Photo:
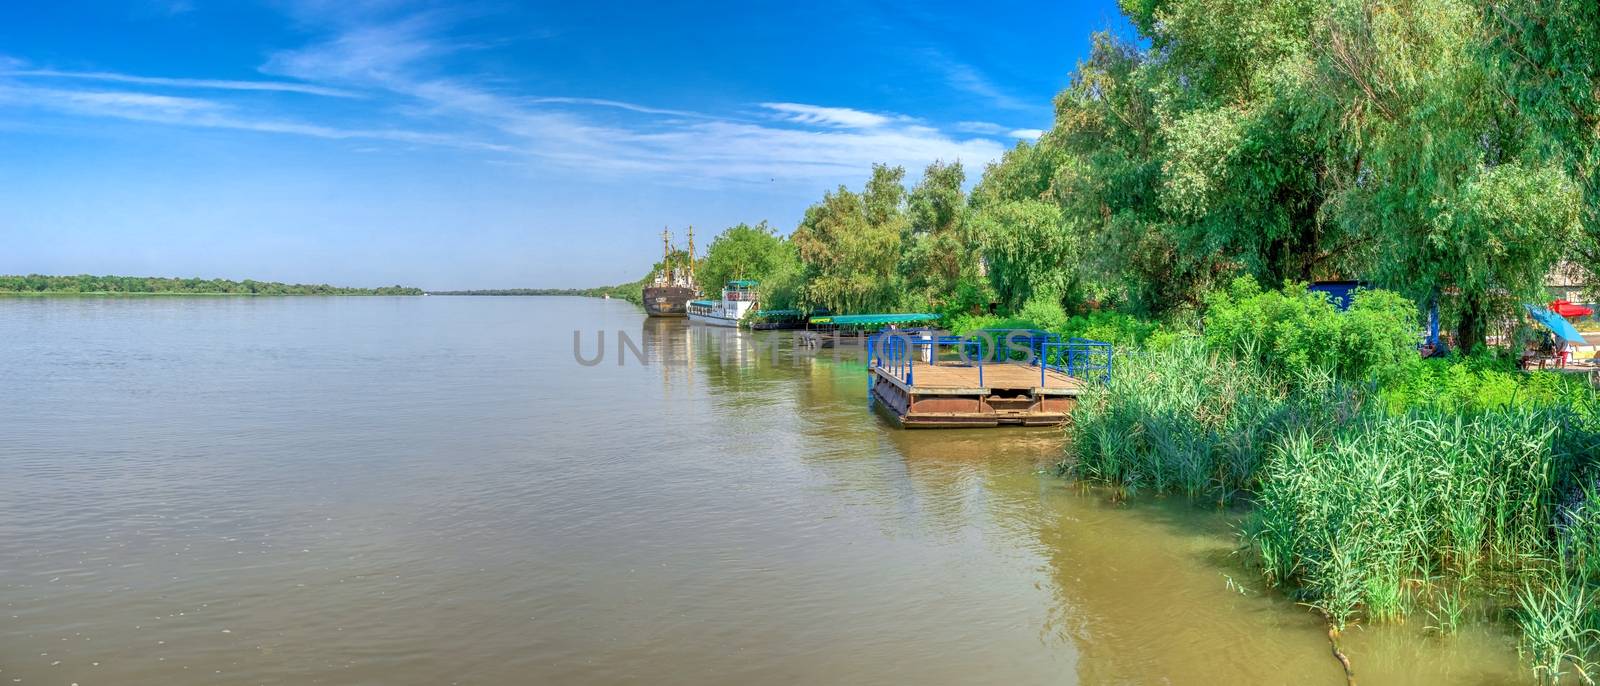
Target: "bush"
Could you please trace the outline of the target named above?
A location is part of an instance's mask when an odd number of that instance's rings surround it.
[[[1083,315],[1076,315],[1069,318],[1060,333],[1067,337],[1076,337],[1112,343],[1119,349],[1129,349],[1133,346],[1143,344],[1153,336],[1167,333],[1160,323],[1140,319],[1126,313],[1111,311],[1099,311]]]
[[[1059,302],[1059,298],[1053,294],[1042,294],[1031,297],[1017,313],[1015,319],[1031,324],[1031,328],[1054,332],[1061,332],[1066,328],[1068,317]]]
[[[960,314],[941,320],[943,327],[955,333],[964,334],[983,329],[1037,329],[1055,333],[1067,338],[1083,338],[1112,343],[1118,350],[1131,349],[1135,346],[1165,347],[1181,336],[1158,323],[1141,319],[1118,311],[1101,311],[1069,316],[1049,298],[1035,298],[1027,303],[1022,310],[1012,317]]]
[[[1324,372],[1346,381],[1383,381],[1400,374],[1416,360],[1420,328],[1417,309],[1409,300],[1391,292],[1367,288],[1357,292],[1350,310],[1342,313],[1322,294],[1309,291],[1304,284],[1291,284],[1281,291],[1262,291],[1252,278],[1240,277],[1227,290],[1213,293],[1208,299],[1204,338],[1215,349],[1257,362],[1280,379],[1293,380]]]
[[[942,321],[951,331],[956,331],[952,323],[968,317],[987,316],[981,314],[996,297],[993,289],[985,279],[962,279],[956,283],[950,295],[938,310]]]

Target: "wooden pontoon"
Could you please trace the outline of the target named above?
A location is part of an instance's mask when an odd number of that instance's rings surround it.
[[[953,337],[927,337],[919,338],[882,336],[874,340],[870,368],[870,395],[907,428],[980,428],[1006,425],[1053,426],[1064,424],[1081,394],[1110,375],[1110,345],[1098,342],[1078,340],[1066,343],[1041,340],[1028,362],[1012,360],[1009,352],[997,353],[970,340]],[[966,351],[961,360],[941,360],[940,347]]]
[[[890,369],[878,368],[872,370],[872,395],[907,428],[995,427],[1000,425],[1053,426],[1065,423],[1080,394],[1087,388],[1085,382],[1054,370],[1043,370],[1044,386],[1039,367],[1015,362],[982,365],[980,379],[979,366],[945,363],[932,365],[919,361],[910,366],[910,384]]]

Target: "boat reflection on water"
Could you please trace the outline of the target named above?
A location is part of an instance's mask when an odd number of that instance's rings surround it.
[[[646,317],[641,324],[639,348],[643,356],[643,364],[660,377],[662,390],[669,395],[676,387],[689,392],[695,387],[694,355],[695,343],[691,335],[691,328],[686,318]],[[629,358],[625,363],[632,364],[636,360]]]

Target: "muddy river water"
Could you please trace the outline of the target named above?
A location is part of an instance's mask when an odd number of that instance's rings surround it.
[[[759,336],[647,318],[628,303],[578,298],[171,298],[0,299],[0,684],[727,684],[1344,683],[1318,616],[1262,585],[1235,553],[1238,512],[1212,511],[1178,499],[1137,498],[1120,504],[1051,473],[1064,451],[1060,430],[900,431],[867,406],[864,368],[847,360],[772,358],[744,348]],[[1448,639],[1430,635],[1425,614],[1404,624],[1354,629],[1343,640],[1362,684],[1502,683],[1527,679],[1505,630],[1480,624]],[[605,331],[613,348],[593,367],[573,359],[573,331],[591,356],[595,332]],[[647,364],[613,350],[618,331],[637,344]]]

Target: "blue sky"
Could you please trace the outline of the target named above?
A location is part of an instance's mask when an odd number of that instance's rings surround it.
[[[973,179],[1006,148],[1050,125],[1052,96],[1064,86],[1095,30],[1128,31],[1113,2],[1039,3],[708,2],[704,3],[420,3],[311,0],[263,3],[154,0],[129,3],[5,3],[0,18],[0,273],[102,273],[240,278],[366,285],[401,283],[433,288],[584,286],[632,280],[659,254],[659,230],[694,225],[701,243],[730,223],[768,220],[785,233],[828,188],[862,184],[874,160],[905,165],[913,176],[932,159],[961,160]]]

